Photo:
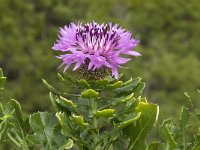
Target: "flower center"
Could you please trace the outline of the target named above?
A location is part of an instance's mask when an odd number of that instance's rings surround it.
[[[86,24],[83,26],[80,25],[77,29],[76,32],[76,47],[77,47],[84,53],[88,53],[93,55],[93,54],[97,52],[100,55],[104,56],[104,53],[108,52],[108,51],[116,49],[117,44],[118,46],[118,42],[120,39],[120,37],[114,29],[110,30],[110,28],[107,24],[103,25],[99,25],[95,23],[89,23],[91,24]]]

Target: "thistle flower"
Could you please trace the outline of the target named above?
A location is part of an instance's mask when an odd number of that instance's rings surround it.
[[[97,70],[102,68],[110,68],[114,77],[118,80],[118,68],[125,63],[131,59],[129,58],[124,58],[121,56],[122,54],[134,56],[140,56],[140,53],[131,50],[138,45],[139,41],[133,38],[132,39],[132,34],[116,24],[112,26],[112,23],[102,24],[98,24],[95,22],[91,22],[84,25],[81,23],[76,24],[72,23],[68,26],[64,26],[64,28],[60,28],[59,38],[52,48],[54,50],[58,50],[64,52],[58,58],[63,60],[63,62],[60,66],[65,65],[64,71],[69,68],[71,64],[75,64],[73,71],[77,69],[82,65],[87,66],[87,70]]]

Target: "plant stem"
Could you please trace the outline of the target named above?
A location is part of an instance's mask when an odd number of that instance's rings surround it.
[[[99,133],[97,125],[97,119],[95,115],[94,114],[97,110],[97,100],[95,99],[91,99],[91,109],[90,114],[92,117],[92,128],[93,128],[91,132],[92,132],[93,137],[94,141],[93,146],[94,144],[94,148],[95,150],[99,150],[102,148],[98,145],[99,139]]]

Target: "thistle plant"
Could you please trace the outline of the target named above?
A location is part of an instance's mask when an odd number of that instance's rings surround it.
[[[118,68],[123,64],[130,60],[129,58],[124,58],[119,55],[123,55],[121,54],[136,56],[140,56],[140,53],[131,50],[139,44],[139,40],[133,39],[131,33],[120,27],[116,24],[112,26],[112,23],[104,24],[99,24],[93,22],[83,25],[80,22],[77,26],[73,23],[70,24],[69,27],[65,26],[66,27],[60,29],[59,39],[55,45],[54,43],[53,49],[60,51],[64,53],[57,57],[63,60],[62,65],[65,65],[65,71],[71,64],[75,63],[74,71],[79,68],[79,67],[83,69],[83,74],[89,70],[90,70],[86,76],[93,72],[99,72],[98,74],[94,74],[94,78],[96,78],[95,75],[99,75],[101,79],[102,78],[109,74],[105,74],[106,68],[112,70],[112,75],[118,80]]]
[[[21,106],[16,100],[12,99],[5,105],[0,105],[0,139],[1,143],[12,143],[19,149],[28,150],[32,149],[53,150],[62,150],[66,149],[79,150],[149,150],[164,149],[168,150],[182,148],[186,149],[187,145],[184,139],[187,126],[187,121],[190,115],[189,110],[183,107],[182,116],[180,122],[180,130],[175,134],[173,130],[171,120],[165,120],[160,127],[160,134],[163,141],[151,142],[146,142],[147,137],[157,121],[159,109],[158,105],[150,103],[142,95],[145,85],[140,77],[132,78],[127,81],[122,81],[117,69],[131,59],[123,56],[127,55],[139,57],[141,53],[131,50],[138,45],[139,41],[133,38],[131,33],[122,28],[117,25],[107,24],[99,24],[93,22],[83,25],[79,22],[77,26],[73,23],[60,29],[59,38],[52,48],[62,53],[57,57],[63,61],[61,65],[64,66],[64,73],[57,75],[60,82],[65,84],[68,89],[69,87],[78,89],[77,93],[69,93],[62,89],[56,89],[43,78],[43,82],[49,91],[50,101],[54,108],[54,112],[39,112],[31,114],[26,118],[22,115]],[[3,75],[3,73],[0,69],[0,98],[3,99],[3,89],[6,79]],[[74,69],[74,73],[78,74],[79,78],[71,77],[67,75],[66,70],[75,63]],[[177,144],[174,135],[182,137],[182,141],[180,145]],[[198,139],[189,146],[194,148],[199,146]]]

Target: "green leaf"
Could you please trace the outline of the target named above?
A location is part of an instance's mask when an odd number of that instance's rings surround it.
[[[71,134],[71,130],[69,126],[68,125],[68,118],[65,113],[64,113],[58,112],[60,113],[56,113],[56,116],[61,127],[61,133],[66,136],[69,136]]]
[[[69,96],[78,97],[81,96],[76,94],[71,94],[63,92],[61,92],[56,89],[46,81],[47,80],[42,79],[43,83],[49,90],[51,92],[56,95],[57,95],[65,97],[71,97]]]
[[[141,100],[138,104],[137,109],[136,107],[136,112],[141,112],[140,118],[137,120],[135,124],[132,124],[128,126],[124,129],[125,134],[130,137],[130,142],[128,148],[128,150],[137,150],[146,149],[147,147],[145,140],[148,134],[151,130],[157,121],[159,109],[158,106],[147,102],[142,102]]]
[[[149,145],[147,150],[159,150],[159,148],[160,142],[153,142],[150,144]]]
[[[65,82],[66,81],[63,76],[59,73],[58,72],[57,76],[60,81]]]
[[[61,93],[57,90],[45,80],[43,79],[42,78],[43,83],[51,92],[55,94],[60,95]]]
[[[191,113],[190,113],[188,108],[182,107],[182,109],[180,121],[180,127],[182,131],[184,131],[187,125],[189,119],[191,115]]]
[[[138,77],[134,79],[132,79],[132,78],[126,82],[120,87],[113,90],[113,91],[118,92],[125,92],[133,90],[141,80],[141,79],[142,78]]]
[[[85,139],[82,139],[78,132],[76,127],[72,126],[72,120],[64,113],[58,112],[60,113],[56,113],[56,116],[58,120],[61,127],[61,133],[66,136],[71,138],[72,140],[77,141],[90,149],[91,149],[90,143],[89,145],[86,141],[85,143]],[[79,121],[83,119],[78,118],[80,119]]]
[[[56,117],[54,114],[46,112],[39,112],[34,114],[29,117],[29,123],[34,132],[32,135],[28,135],[27,138],[32,144],[40,144],[52,150],[55,149],[64,149],[63,146],[67,144],[65,143],[68,143],[68,139],[61,134],[58,127],[59,125]]]
[[[6,80],[6,77],[0,77],[0,90],[3,90]]]
[[[200,148],[200,146],[195,146],[190,150],[199,150]]]
[[[197,89],[197,91],[200,95],[200,89]]]
[[[67,81],[62,75],[58,73],[57,75],[58,79],[62,82],[67,86],[69,86],[71,83],[73,83],[73,84],[75,83],[71,81],[73,80],[69,80],[67,78]],[[69,85],[69,81],[70,81],[70,83]]]
[[[72,102],[74,101],[72,101],[67,99],[61,96],[60,97],[61,102],[63,102],[63,104],[64,104],[68,107],[75,108],[78,106]]]
[[[114,129],[107,133],[101,138],[104,139],[108,139],[106,143],[105,141],[104,149],[108,149],[113,142],[119,137],[122,130],[124,128],[131,124],[132,124],[140,117],[140,113],[134,113],[129,115],[128,115],[121,121],[122,122],[118,124],[114,124]]]
[[[191,150],[199,150],[200,146],[200,128],[199,128],[198,132],[195,136],[194,134],[193,146]]]
[[[135,100],[134,96],[133,98],[134,94],[133,93],[129,94],[131,95],[125,96],[114,98],[111,100],[112,105],[115,105],[119,103],[124,103],[132,100],[136,101]]]
[[[200,113],[197,113],[195,114],[198,120],[200,121]]]
[[[65,79],[69,81],[74,84],[78,84],[77,83],[75,80],[68,76],[66,72],[63,73]]]
[[[12,114],[12,117],[16,118],[18,123],[19,123],[22,128],[24,126],[23,122],[24,122],[22,115],[22,112],[21,107],[19,102],[13,99],[11,99],[6,105],[4,109],[4,114]]]
[[[45,138],[47,138],[42,134],[36,133],[33,135],[27,135],[27,137],[26,137],[29,142],[34,145],[35,144],[40,144],[44,142],[45,142]]]
[[[58,105],[56,100],[58,99],[57,95],[56,95],[51,92],[50,91],[49,95],[51,102],[54,108],[58,111],[60,111],[59,106],[60,105]]]
[[[171,132],[172,128],[173,128],[171,119],[167,119],[169,120],[164,120],[162,124],[160,125],[159,129],[159,133],[162,138],[163,138],[164,142],[163,146],[162,144],[163,150],[174,149],[177,147],[177,142],[176,144],[175,140],[173,136],[173,133]]]
[[[140,84],[139,82],[135,88],[134,88],[132,92],[133,92],[135,97],[137,97],[141,95],[145,87],[145,83],[144,82],[140,82]]]
[[[78,80],[78,84],[83,88],[87,88],[86,89],[90,88],[90,86],[88,82],[86,80],[82,79],[80,80]]]
[[[89,90],[84,91],[81,93],[81,97],[91,99],[96,99],[98,96],[100,94],[92,89],[87,89]]]
[[[89,124],[84,122],[84,120],[82,116],[78,116],[73,114],[71,117],[74,122],[79,126],[84,127],[84,128],[88,126]]]
[[[112,90],[120,87],[124,84],[123,83],[122,81],[118,81],[112,84],[110,84],[106,87],[104,89],[108,90]]]
[[[71,149],[74,143],[73,144],[73,140],[70,139],[69,138],[61,148],[59,148],[59,150],[66,149]]]
[[[64,112],[69,115],[72,113],[70,112],[76,112],[77,105],[72,102],[72,101],[65,98],[61,96],[58,96],[50,92],[50,99],[53,105],[56,109],[58,111]]]
[[[92,83],[92,87],[101,88],[102,86],[103,90],[110,82],[110,80],[108,79],[101,79],[96,81],[90,82]]]
[[[2,118],[0,119],[5,120],[6,120],[6,123],[7,127],[3,126],[8,129],[6,129],[6,130],[8,137],[14,144],[20,148],[24,149],[28,149],[28,145],[26,140],[25,137],[26,130],[27,124],[23,119],[21,108],[20,104],[15,100],[13,99],[11,99],[5,106],[3,109],[2,113],[4,114]]]
[[[113,117],[114,115],[115,110],[113,109],[103,109],[105,110],[101,110],[94,113],[95,116],[100,117]]]
[[[2,69],[0,67],[0,89],[3,88],[6,80],[6,77],[4,77]]]
[[[6,77],[4,77],[2,69],[0,67],[0,102],[3,98],[2,93],[4,89],[4,86],[6,81]]]
[[[3,141],[7,133],[8,127],[8,123],[7,118],[12,117],[10,116],[8,117],[2,117],[0,120],[0,141]]]
[[[118,127],[122,129],[123,128],[127,127],[129,125],[134,123],[132,122],[134,122],[140,118],[141,112],[137,112],[139,113],[133,113],[126,116],[121,122]]]

